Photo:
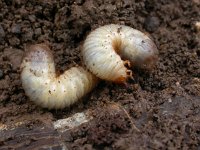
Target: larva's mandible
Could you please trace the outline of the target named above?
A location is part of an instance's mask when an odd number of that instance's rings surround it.
[[[52,54],[50,50],[46,45],[42,44],[37,44],[29,47],[29,49],[25,56],[21,65],[21,75],[22,85],[28,97],[37,104],[43,107],[50,108],[48,109],[54,108],[56,109],[63,108],[72,104],[92,90],[97,83],[97,78],[92,74],[81,67],[73,67],[62,74],[61,75],[57,75],[55,70],[55,66]]]
[[[106,25],[95,30],[88,35],[84,43],[82,53],[84,62],[88,69],[94,74],[98,77],[102,79],[116,82],[121,83],[125,82],[127,78],[131,76],[132,72],[126,68],[126,64],[139,67],[148,69],[152,68],[155,64],[157,60],[158,56],[158,51],[156,46],[152,40],[145,34],[128,26],[110,24],[112,25]]]

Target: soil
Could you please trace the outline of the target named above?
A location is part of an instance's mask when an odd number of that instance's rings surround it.
[[[200,21],[200,0],[159,0],[88,0],[0,0],[0,128],[6,127],[8,130],[0,130],[0,149],[51,149],[95,149],[130,149],[200,149],[200,34],[195,27],[196,21]],[[96,28],[109,23],[124,24],[150,34],[155,42],[159,50],[159,60],[155,69],[150,72],[138,69],[134,69],[134,80],[129,80],[126,85],[119,85],[101,81],[98,85],[91,93],[69,108],[61,110],[52,110],[44,109],[31,102],[24,92],[20,80],[20,70],[19,68],[26,45],[45,42],[50,46],[53,52],[56,64],[56,68],[61,72],[73,66],[81,63],[81,59],[80,52],[82,43],[90,31]],[[55,120],[66,118],[78,112],[83,112],[92,109],[94,118],[93,120],[65,133],[59,132],[53,129],[51,125]],[[121,111],[116,111],[109,107],[112,103],[120,107]]]

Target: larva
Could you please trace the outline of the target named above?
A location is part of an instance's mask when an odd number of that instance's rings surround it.
[[[132,76],[132,72],[126,68],[126,65],[130,65],[143,68],[148,69],[152,68],[155,64],[157,60],[158,56],[158,51],[156,46],[152,40],[145,34],[141,32],[130,27],[124,25],[120,25],[110,24],[111,25],[106,25],[96,29],[89,34],[86,38],[85,43],[84,41],[82,52],[83,60],[87,68],[94,74],[98,77],[102,79],[111,81],[121,83],[125,82],[127,78]]]
[[[54,61],[53,56],[50,50],[47,45],[41,44],[37,44],[29,47],[29,49],[24,58],[21,65],[21,77],[22,85],[24,89],[27,96],[38,105],[51,109],[53,108],[58,109],[63,108],[72,104],[92,90],[97,83],[97,78],[92,74],[81,67],[73,67],[60,75],[56,74]]]

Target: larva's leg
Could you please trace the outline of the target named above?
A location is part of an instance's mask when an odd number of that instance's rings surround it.
[[[126,73],[127,73],[127,77],[131,79],[133,79],[133,72],[131,70],[127,70]]]
[[[128,68],[130,68],[131,66],[131,62],[128,60],[123,61],[124,65],[124,66],[130,67]]]

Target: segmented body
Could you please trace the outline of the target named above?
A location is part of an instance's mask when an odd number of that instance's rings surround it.
[[[21,79],[25,92],[30,99],[42,107],[58,109],[63,108],[72,104],[88,93],[94,88],[98,81],[98,78],[119,83],[124,83],[128,77],[132,77],[132,71],[128,69],[126,65],[139,67],[149,69],[155,65],[158,57],[158,51],[153,41],[145,34],[128,26],[110,24],[112,25],[106,25],[95,30],[88,35],[84,43],[82,53],[84,62],[86,66],[92,73],[86,70],[82,67],[73,67],[62,74],[56,74],[54,60],[50,50],[45,44],[38,44],[30,46],[28,51],[25,56],[21,65]]]
[[[133,66],[137,66],[148,69],[148,68],[152,68],[157,60],[158,51],[153,41],[145,34],[128,26],[111,24],[112,25],[106,25],[96,29],[89,34],[86,39],[84,43],[82,53],[84,62],[88,69],[94,74],[98,77],[102,79],[121,83],[125,82],[128,77],[132,76],[132,72],[126,68],[126,64],[130,64]]]
[[[58,109],[63,108],[72,104],[78,100],[92,90],[97,83],[97,78],[92,74],[81,67],[73,67],[63,73],[64,74],[58,75],[56,74],[54,61],[51,52],[47,46],[42,44],[35,45],[29,46],[29,50],[26,54],[21,65],[21,78],[23,87],[28,97],[37,104],[43,107],[49,108],[49,109],[53,108]]]

